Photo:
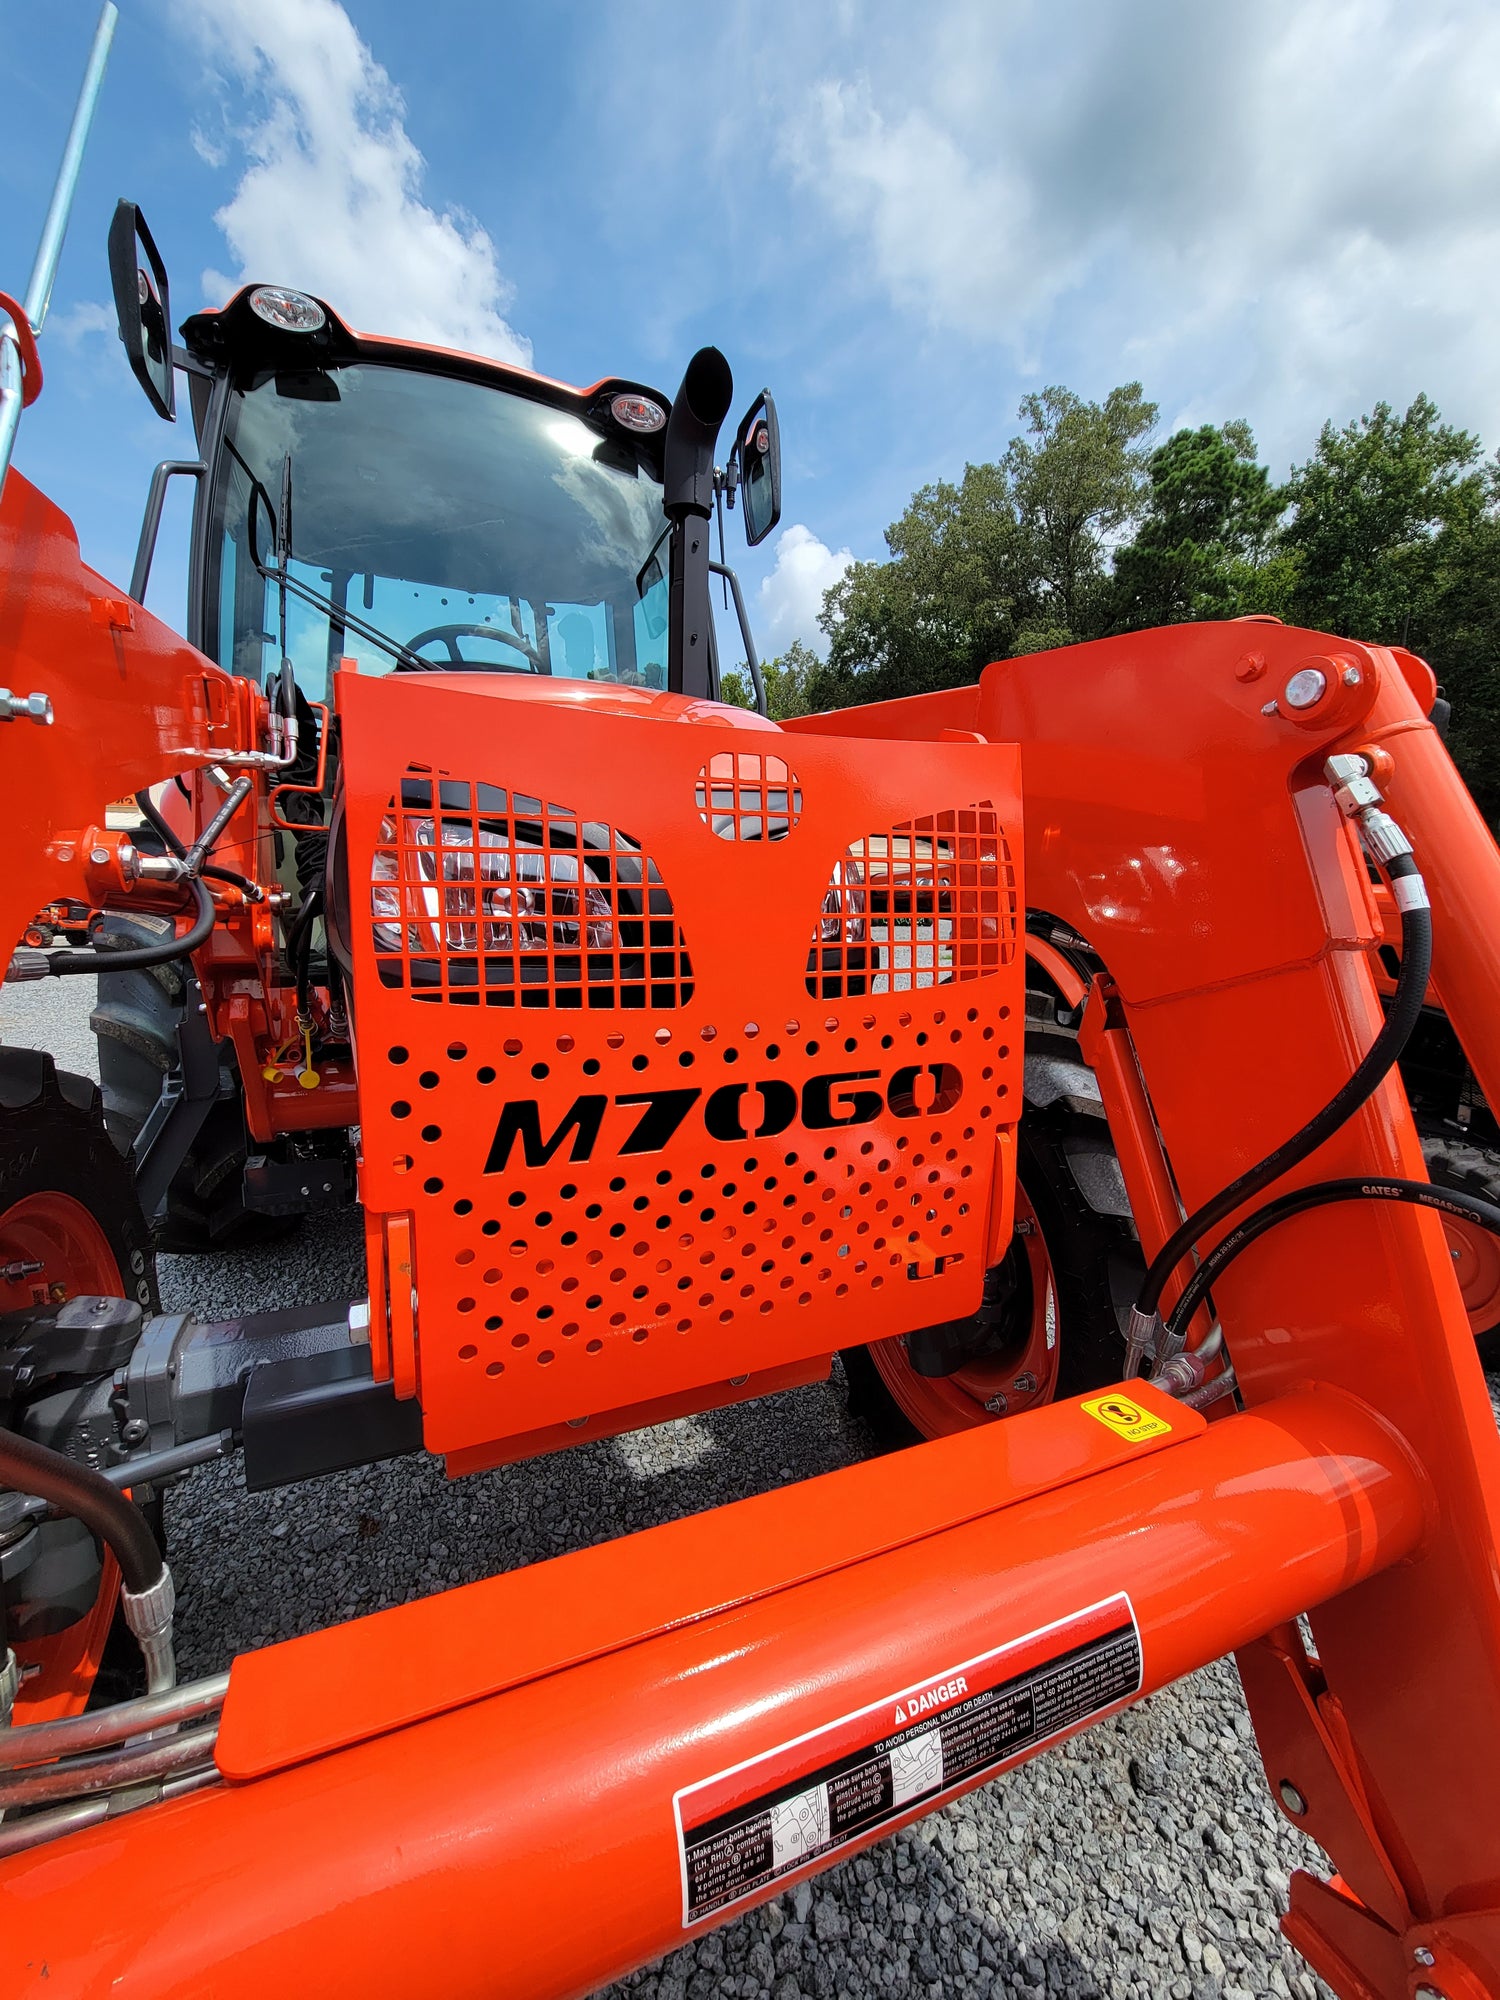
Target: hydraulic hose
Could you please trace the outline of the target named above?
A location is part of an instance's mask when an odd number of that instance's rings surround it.
[[[1389,1012],[1375,1040],[1352,1074],[1326,1106],[1288,1139],[1185,1219],[1163,1246],[1147,1271],[1136,1305],[1136,1313],[1149,1321],[1157,1312],[1167,1278],[1198,1239],[1244,1203],[1300,1163],[1330,1138],[1373,1093],[1397,1062],[1421,1014],[1431,967],[1432,945],[1431,917],[1415,860],[1409,853],[1393,856],[1386,865],[1401,909],[1402,940],[1400,972]],[[1398,886],[1403,880],[1413,884],[1406,903]],[[1174,1322],[1180,1318],[1180,1304],[1173,1314]]]
[[[0,1481],[17,1491],[42,1499],[80,1522],[112,1550],[122,1575],[121,1605],[126,1622],[140,1646],[146,1669],[148,1695],[161,1694],[175,1685],[174,1623],[175,1587],[160,1550],[141,1513],[119,1490],[95,1471],[11,1431],[0,1429]]]
[[[0,1428],[0,1481],[13,1490],[40,1498],[67,1515],[75,1517],[108,1545],[116,1557],[126,1589],[138,1595],[156,1589],[166,1572],[162,1554],[140,1511],[111,1483],[95,1471],[14,1432]]]
[[[163,841],[169,851],[179,859],[185,859],[188,852],[179,837],[152,802],[148,791],[143,790],[135,794],[135,802],[147,822]],[[239,888],[250,902],[263,901],[264,893],[260,886],[239,872],[216,864],[204,863],[197,872],[204,877]],[[181,787],[184,797],[191,798],[185,787]]]
[[[206,942],[213,930],[216,914],[211,894],[196,876],[187,884],[196,899],[197,915],[190,929],[180,937],[174,935],[155,945],[136,947],[117,952],[92,950],[60,951],[45,954],[47,972],[52,976],[120,972],[149,967],[188,955]]]
[[[143,817],[162,840],[169,851],[180,859],[186,855],[186,849],[180,838],[159,811],[150,797],[149,790],[142,789],[135,794],[135,802]],[[185,792],[183,796],[191,796]]]
[[[1239,1223],[1203,1258],[1166,1321],[1168,1338],[1184,1331],[1218,1277],[1254,1241],[1288,1217],[1316,1207],[1355,1200],[1382,1200],[1412,1204],[1475,1222],[1500,1236],[1500,1205],[1459,1191],[1434,1186],[1431,1182],[1379,1177],[1347,1177],[1297,1188],[1258,1209]]]
[[[294,974],[297,1012],[304,1021],[309,1017],[310,1008],[311,960],[314,920],[322,907],[322,890],[314,890],[303,905],[289,938]]]

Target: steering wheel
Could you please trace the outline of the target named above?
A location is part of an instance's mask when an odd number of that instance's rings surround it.
[[[524,672],[537,673],[541,671],[539,651],[517,631],[493,625],[457,623],[433,626],[404,642],[407,652],[416,653],[426,644],[440,642],[446,646],[451,666],[459,668],[467,667],[487,671]],[[522,667],[502,662],[483,662],[466,659],[458,649],[457,641],[466,635],[506,644],[525,655],[529,665]],[[405,662],[398,662],[398,671],[405,667]],[[440,663],[432,662],[432,666],[441,670]]]

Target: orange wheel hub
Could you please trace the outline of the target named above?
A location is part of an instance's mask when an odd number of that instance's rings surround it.
[[[1017,1188],[1015,1202],[1016,1230],[1015,1251],[1023,1263],[1010,1309],[1011,1321],[995,1351],[945,1377],[923,1377],[912,1367],[904,1341],[896,1337],[872,1344],[869,1351],[883,1382],[907,1419],[927,1438],[949,1435],[1052,1400],[1057,1382],[1061,1333],[1052,1259],[1038,1219],[1023,1189]]]
[[[1445,1217],[1443,1224],[1464,1304],[1476,1337],[1492,1330],[1500,1321],[1500,1241],[1487,1230],[1453,1217]]]
[[[32,1304],[56,1303],[88,1292],[123,1296],[126,1291],[116,1257],[99,1225],[82,1204],[62,1192],[48,1191],[27,1196],[0,1214],[0,1309],[13,1310]]]

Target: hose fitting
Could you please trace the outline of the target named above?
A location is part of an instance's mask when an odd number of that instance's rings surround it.
[[[1324,771],[1341,813],[1356,826],[1368,856],[1379,865],[1388,868],[1394,860],[1413,854],[1411,842],[1396,821],[1383,808],[1383,796],[1372,775],[1369,761],[1362,753],[1336,753],[1325,761]],[[1424,889],[1421,902],[1402,902],[1398,894],[1398,907],[1428,907]]]
[[[1126,1350],[1123,1379],[1128,1381],[1139,1374],[1144,1357],[1148,1351],[1155,1353],[1162,1330],[1162,1322],[1158,1312],[1144,1312],[1137,1306],[1132,1306],[1127,1326]]]
[[[15,1702],[19,1691],[21,1679],[19,1662],[13,1650],[7,1647],[3,1661],[0,1665],[0,1730],[8,1728],[11,1722]]]
[[[1200,1386],[1206,1378],[1209,1361],[1198,1352],[1179,1352],[1158,1368],[1151,1378],[1151,1386],[1175,1397],[1182,1397]]]
[[[148,1693],[155,1694],[167,1691],[175,1685],[175,1663],[173,1637],[175,1606],[175,1589],[169,1568],[163,1563],[161,1574],[155,1583],[138,1592],[122,1587],[121,1600],[127,1625],[138,1641],[146,1664]]]

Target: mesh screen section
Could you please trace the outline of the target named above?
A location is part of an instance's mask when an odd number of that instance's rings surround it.
[[[982,978],[1009,964],[1015,955],[1018,911],[1014,864],[997,812],[988,800],[920,817],[854,841],[835,865],[815,927],[807,967],[806,990],[823,1000],[902,992]]]
[[[758,754],[727,752],[713,755],[699,772],[694,797],[700,817],[724,840],[778,840],[786,837],[799,821],[804,800],[797,776],[782,759]]]
[[[486,783],[444,777],[411,765],[383,817],[371,868],[370,915],[380,981],[422,1000],[453,1005],[569,1009],[674,1009],[692,997],[692,966],[669,892],[655,863],[626,831],[601,822],[582,820],[571,808]]]

